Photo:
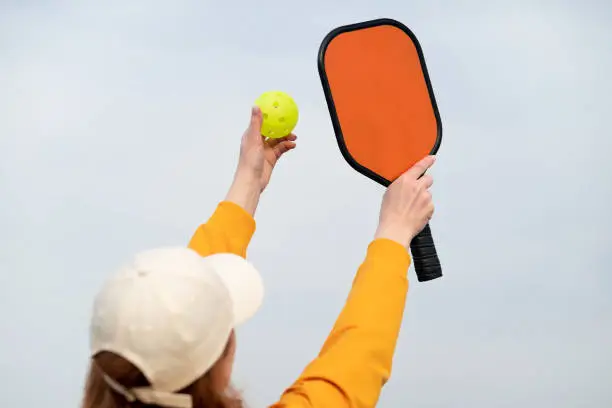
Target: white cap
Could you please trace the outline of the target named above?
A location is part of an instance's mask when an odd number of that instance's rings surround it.
[[[144,389],[127,390],[107,377],[108,384],[129,399],[171,407],[191,407],[190,396],[173,393],[190,384],[209,370],[221,356],[229,339],[232,329],[248,319],[257,311],[263,301],[263,285],[261,277],[255,268],[240,256],[225,253],[202,257],[191,249],[180,247],[158,249],[142,252],[107,281],[95,299],[90,331],[91,356],[103,351],[109,351],[121,356],[136,366],[152,384]]]

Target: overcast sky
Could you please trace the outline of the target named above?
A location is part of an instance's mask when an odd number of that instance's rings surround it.
[[[444,138],[434,173],[437,210],[432,225],[445,273],[445,278],[420,285],[413,277],[393,374],[380,400],[380,407],[612,407],[612,138],[610,134],[612,51],[612,4],[604,2],[465,1],[461,2],[383,0],[375,1],[181,1],[109,0],[101,2],[2,0],[0,10],[0,406],[69,407],[78,404],[87,360],[89,313],[93,295],[105,277],[134,252],[151,247],[186,243],[196,226],[207,219],[228,188],[252,102],[264,90],[281,89],[293,94],[301,109],[299,148],[280,164],[257,212],[258,229],[248,256],[266,276],[267,298],[260,314],[240,330],[236,381],[254,408],[273,402],[317,353],[344,301],[353,275],[375,230],[382,188],[350,169],[337,149],[316,68],[316,56],[321,39],[336,26],[379,17],[396,18],[414,30],[423,47],[443,120]]]

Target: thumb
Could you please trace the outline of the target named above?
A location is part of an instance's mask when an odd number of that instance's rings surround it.
[[[262,114],[261,109],[257,106],[253,106],[251,112],[251,117],[248,131],[250,132],[248,133],[253,133],[259,137],[260,137],[261,133],[262,118]]]

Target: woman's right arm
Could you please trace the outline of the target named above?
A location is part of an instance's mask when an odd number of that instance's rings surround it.
[[[407,272],[411,261],[407,248],[413,237],[426,225],[434,212],[429,189],[433,181],[430,176],[419,177],[433,164],[433,158],[428,157],[404,174],[388,188],[382,203],[379,226],[375,238],[368,247],[366,256],[357,273],[345,305],[319,355],[303,372],[296,382],[284,392],[280,399],[273,407],[302,408],[332,407],[337,408],[370,408],[376,405],[382,388],[390,376],[393,358],[402,320],[408,287]]]
[[[408,285],[407,276],[410,258],[406,248],[394,241],[386,239],[376,239],[369,245],[365,259],[358,271],[346,303],[319,355],[304,371],[297,381],[284,393],[276,407],[374,407],[379,397],[382,387],[390,376],[393,357],[402,319]]]

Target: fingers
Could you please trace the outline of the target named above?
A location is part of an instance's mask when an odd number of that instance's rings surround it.
[[[278,160],[281,156],[285,153],[295,148],[296,146],[295,139],[296,141],[297,137],[294,133],[289,135],[281,138],[273,139],[267,139],[266,144],[271,148],[275,155]]]
[[[294,134],[288,134],[290,135],[281,138],[271,139],[267,139],[266,142],[270,147],[273,147],[283,142],[288,141],[294,142],[297,138],[298,137]]]
[[[424,211],[427,222],[431,221],[431,220],[433,217],[435,210],[435,208],[433,202],[430,200],[425,206]]]
[[[415,179],[419,178],[434,164],[435,160],[435,156],[431,155],[427,156],[418,162],[411,168],[404,173],[404,177],[405,176]]]
[[[423,191],[419,193],[418,200],[420,202],[426,207],[427,207],[433,202],[432,200],[432,196],[431,192],[427,190],[428,191]]]
[[[277,158],[279,158],[285,153],[295,148],[297,144],[292,141],[284,141],[280,143],[273,147],[273,150]]]
[[[428,190],[433,184],[433,178],[431,175],[425,174],[418,181],[417,179],[417,184],[420,189],[424,190]]]
[[[432,193],[428,190],[423,190],[419,195],[420,200],[422,207],[423,214],[427,221],[430,221],[433,216],[435,208],[433,202]]]

